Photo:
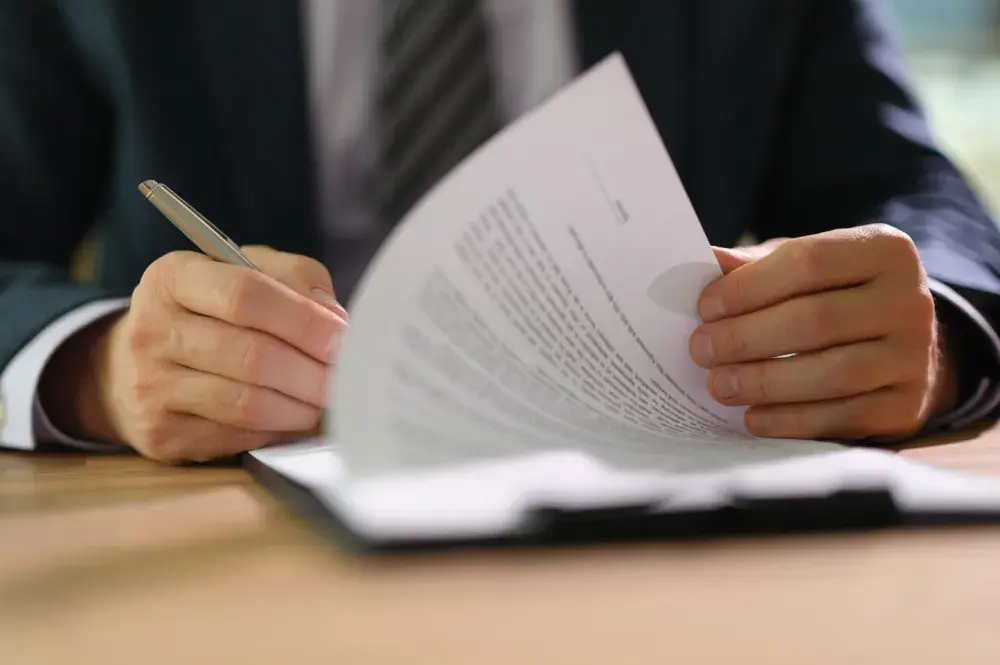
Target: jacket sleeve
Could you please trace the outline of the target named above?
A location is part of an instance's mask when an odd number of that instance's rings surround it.
[[[801,4],[799,40],[765,200],[754,232],[761,237],[798,236],[875,222],[885,222],[907,233],[915,242],[932,283],[947,333],[959,342],[962,395],[960,412],[948,420],[962,425],[971,419],[1000,415],[1000,352],[995,331],[1000,329],[1000,230],[957,169],[939,149],[905,71],[903,60],[890,35],[890,17],[879,12],[874,0],[813,0]]]
[[[799,235],[880,221],[888,223],[908,233],[918,246],[929,275],[952,286],[1000,296],[1000,231],[955,167],[939,150],[905,73],[902,57],[891,39],[888,16],[878,13],[874,0],[813,0],[803,4],[802,28],[766,201],[755,232],[764,237]]]
[[[74,251],[99,217],[108,187],[112,140],[112,122],[105,96],[89,75],[65,30],[55,0],[0,0],[0,372],[28,342],[51,322],[81,305],[111,296],[94,287],[73,284],[68,273]]]

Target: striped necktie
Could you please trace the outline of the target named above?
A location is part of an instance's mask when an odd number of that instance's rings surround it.
[[[380,218],[392,226],[435,184],[465,157],[495,133],[500,126],[488,25],[477,0],[382,0],[378,77],[375,94],[376,141],[380,184],[378,197]]]

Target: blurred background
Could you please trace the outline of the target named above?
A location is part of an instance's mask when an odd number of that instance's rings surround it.
[[[949,154],[975,183],[995,215],[1000,215],[1000,0],[885,0],[894,14],[898,37],[908,60],[910,70],[921,93],[935,133]]]
[[[974,185],[996,218],[1000,220],[1000,0],[878,0],[883,2],[906,58],[909,70],[920,93],[937,139]],[[75,273],[79,275],[90,274],[91,243],[85,243]]]

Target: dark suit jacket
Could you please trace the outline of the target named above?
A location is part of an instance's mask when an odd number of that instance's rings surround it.
[[[167,182],[241,243],[261,243],[308,255],[318,245],[299,0],[0,0],[0,368],[49,321],[93,298],[130,294],[148,264],[166,252],[191,247],[135,190],[148,177]],[[961,177],[934,145],[872,1],[841,0],[578,0],[573,5],[581,61],[588,66],[616,49],[624,54],[712,243],[729,246],[746,230],[761,237],[795,236],[879,220],[898,226],[914,238],[932,277],[986,294],[1000,295],[1000,234]],[[66,274],[72,252],[85,235],[96,227],[104,238],[94,286],[72,285]]]

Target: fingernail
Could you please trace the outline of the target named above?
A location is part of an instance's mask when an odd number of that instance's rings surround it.
[[[749,410],[746,415],[746,421],[748,429],[752,432],[757,433],[762,433],[771,423],[772,419],[769,414],[751,410]]]
[[[725,317],[725,308],[721,298],[715,297],[710,297],[702,300],[699,309],[701,316],[704,321],[714,321]]]
[[[331,364],[335,364],[339,357],[342,333],[339,329],[331,337],[326,350],[327,361]]]
[[[732,370],[721,370],[717,372],[713,382],[713,389],[717,396],[722,399],[730,399],[737,396],[740,388],[737,373]]]
[[[317,287],[310,290],[315,301],[347,320],[347,311],[337,302],[332,293],[322,288]]]
[[[702,367],[706,367],[711,365],[714,353],[712,341],[709,335],[702,332],[698,332],[693,335],[691,343],[691,352],[693,361]]]

